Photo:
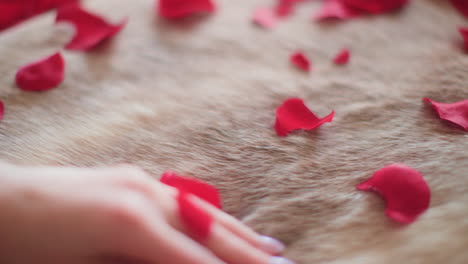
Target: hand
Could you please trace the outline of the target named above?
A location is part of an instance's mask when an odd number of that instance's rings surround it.
[[[0,263],[7,264],[41,263],[48,264],[96,264],[101,263],[118,264],[224,264],[291,264],[287,259],[271,256],[281,252],[283,247],[278,241],[257,234],[237,220],[205,202],[191,195],[192,201],[211,214],[214,220],[210,236],[200,244],[189,237],[183,224],[180,220],[176,200],[177,190],[156,181],[140,169],[130,166],[121,166],[113,168],[88,169],[72,168],[24,168],[0,164]]]

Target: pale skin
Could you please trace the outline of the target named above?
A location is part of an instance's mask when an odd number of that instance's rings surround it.
[[[57,168],[51,167],[29,168],[0,163],[0,263],[5,264],[43,263],[52,264],[168,264],[288,264],[290,260],[273,256],[282,252],[282,245],[273,239],[261,236],[233,217],[193,196],[190,197],[195,203],[211,214],[214,220],[209,237],[202,241],[194,241],[180,219],[176,200],[177,190],[158,182],[142,170],[129,165],[125,165],[108,168],[85,169],[81,168]]]

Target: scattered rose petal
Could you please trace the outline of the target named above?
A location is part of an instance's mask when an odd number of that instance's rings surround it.
[[[362,10],[372,14],[379,14],[392,11],[401,8],[409,3],[409,0],[342,0],[344,4],[349,7],[354,8],[358,10]]]
[[[27,91],[45,91],[57,87],[64,79],[65,63],[61,54],[57,52],[56,54],[34,62],[27,65],[23,67],[17,72],[16,77],[16,83],[20,89]]]
[[[423,177],[418,171],[403,164],[392,164],[381,169],[375,172],[371,178],[364,182],[356,186],[358,190],[369,191],[373,191],[383,196],[386,202],[386,208],[385,212],[387,216],[396,221],[401,223],[408,224],[416,220],[418,216],[427,210],[429,206],[431,193],[429,188]]]
[[[325,0],[322,5],[318,13],[314,14],[313,18],[314,20],[337,19],[341,19],[343,20],[355,18],[362,13],[344,4],[342,0]]]
[[[4,115],[4,104],[0,99],[0,120],[2,120]]]
[[[255,10],[253,14],[253,18],[252,18],[254,23],[264,28],[270,29],[275,27],[277,24],[279,19],[278,18],[274,10],[270,8],[266,7],[260,7]]]
[[[304,71],[309,72],[311,68],[311,65],[309,60],[303,53],[299,52],[295,52],[290,56],[290,60],[295,66]]]
[[[349,50],[347,49],[343,49],[334,57],[333,61],[335,64],[340,65],[347,64],[349,62],[350,54]]]
[[[466,49],[468,50],[468,27],[461,27],[460,26],[459,31],[462,36],[464,40],[464,44]]]
[[[70,22],[75,28],[75,34],[71,41],[64,47],[69,50],[88,50],[93,48],[107,39],[112,37],[123,29],[127,21],[127,19],[116,25],[109,24],[102,18],[83,9],[77,4],[69,4],[71,5],[64,6],[58,9],[57,13],[56,22]]]
[[[160,0],[157,6],[159,15],[167,19],[176,19],[181,18],[200,13],[212,13],[216,11],[216,5],[210,0]]]
[[[78,1],[76,0],[14,0],[10,1],[0,0],[0,31],[10,27],[19,23],[25,20],[34,16],[68,3]]]
[[[468,17],[468,1],[466,0],[450,0],[450,1],[455,8],[463,15],[466,17]]]
[[[449,121],[458,125],[462,127],[468,132],[468,99],[461,101],[449,104],[436,102],[428,98],[424,98],[424,101],[431,103],[433,107],[436,111],[441,119]]]
[[[200,241],[206,239],[210,234],[212,224],[213,220],[210,214],[205,211],[199,207],[190,200],[190,194],[181,190],[177,196],[177,200],[179,208],[179,213],[182,221],[187,227],[194,238]]]
[[[180,191],[191,193],[198,197],[215,206],[218,208],[221,208],[221,199],[218,190],[214,187],[200,180],[194,178],[182,177],[173,172],[167,171],[169,172],[164,172],[160,179],[161,182],[165,184],[176,188]]]
[[[302,100],[298,98],[290,98],[285,101],[276,111],[276,117],[275,128],[277,135],[283,137],[287,135],[290,131],[301,129],[308,130],[312,130],[318,127],[327,122],[332,122],[335,112],[333,111],[327,116],[323,118],[319,118],[312,112],[307,108]]]

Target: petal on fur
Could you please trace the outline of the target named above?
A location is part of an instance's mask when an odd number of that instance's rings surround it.
[[[396,221],[404,224],[408,224],[414,221],[429,208],[431,193],[429,187],[420,173],[416,170],[404,164],[392,164],[375,172],[371,178],[364,182],[356,186],[358,190],[371,191],[378,193],[386,200],[386,215]]]
[[[167,19],[176,19],[181,18],[200,13],[212,13],[216,11],[216,6],[212,0],[159,0],[157,7],[159,15]]]
[[[296,66],[298,68],[304,71],[309,72],[311,68],[311,64],[308,58],[301,52],[295,52],[290,56],[290,60],[292,64]]]
[[[16,83],[19,88],[26,91],[44,91],[49,90],[58,86],[64,79],[65,63],[61,54],[57,52],[56,54],[34,62],[27,65],[18,70],[16,74]]]
[[[350,53],[348,49],[343,49],[334,57],[333,61],[335,64],[340,65],[347,64],[349,61],[350,57]]]
[[[0,0],[0,31],[30,18],[34,16],[58,7],[62,5],[77,1],[78,0],[12,0],[10,1]]]
[[[279,19],[277,15],[273,9],[268,7],[260,7],[256,9],[255,9],[253,14],[252,21],[259,26],[268,29],[274,28],[277,24]]]
[[[448,104],[444,103],[435,102],[428,98],[424,98],[424,101],[431,103],[433,107],[436,111],[441,119],[449,121],[458,125],[468,131],[468,99],[453,103]]]
[[[458,29],[463,38],[464,42],[465,49],[468,50],[468,27],[459,27],[459,29]]]
[[[380,14],[393,11],[401,8],[405,6],[409,3],[409,0],[342,0],[343,3],[349,7],[367,12],[373,14]]]
[[[468,17],[468,1],[464,0],[450,0],[450,1],[455,8],[463,15],[466,17]]]
[[[308,130],[312,130],[319,127],[325,123],[332,121],[335,113],[334,111],[327,116],[323,118],[319,118],[312,112],[307,108],[302,100],[298,98],[290,98],[285,101],[276,111],[276,117],[275,128],[277,135],[283,137],[287,135],[290,131],[301,129]]]
[[[4,104],[0,99],[0,122],[3,118],[4,114]]]
[[[342,0],[325,0],[322,5],[319,11],[313,15],[313,19],[318,21],[328,19],[340,19],[345,20],[354,18],[360,15],[360,12],[344,4]]]
[[[179,213],[182,221],[186,226],[189,230],[193,237],[198,240],[203,240],[207,238],[210,234],[213,220],[211,215],[195,204],[190,200],[190,194],[183,191],[179,191],[177,198],[179,209]]]
[[[122,30],[128,21],[125,20],[115,25],[110,24],[102,18],[83,9],[77,4],[72,4],[59,8],[57,12],[56,22],[67,22],[72,24],[75,28],[75,34],[71,41],[64,47],[69,50],[78,50],[82,51],[92,49],[105,40],[111,38]]]
[[[165,184],[176,188],[180,191],[190,193],[196,196],[217,207],[217,208],[221,208],[221,199],[218,190],[214,187],[200,180],[194,178],[182,177],[173,172],[168,171],[164,172],[160,179],[161,182]]]

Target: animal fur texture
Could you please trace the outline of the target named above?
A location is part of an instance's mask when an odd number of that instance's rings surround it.
[[[125,162],[140,166],[156,177],[168,169],[206,180],[219,188],[223,196],[225,209],[261,233],[279,238],[288,245],[286,255],[301,264],[331,263],[336,264],[389,263],[419,264],[468,263],[468,133],[439,119],[429,105],[422,102],[423,97],[446,103],[468,99],[468,54],[464,51],[457,27],[468,23],[445,0],[414,0],[407,8],[394,14],[364,17],[345,22],[314,23],[310,15],[319,8],[319,1],[310,1],[300,6],[295,14],[270,32],[251,25],[250,16],[255,7],[272,4],[268,0],[244,1],[218,0],[219,10],[215,15],[172,22],[165,21],[155,16],[153,0],[96,0],[85,2],[88,8],[114,21],[129,16],[129,24],[114,40],[90,53],[64,52],[67,65],[65,82],[57,89],[42,93],[23,92],[14,86],[15,71],[22,65],[50,54],[62,47],[73,34],[69,27],[53,26],[54,14],[49,13],[0,33],[0,98],[6,105],[5,119],[0,122],[0,159],[22,165],[50,165],[99,166]],[[404,163],[420,171],[432,190],[431,208],[410,226],[395,224],[384,215],[385,202],[375,194],[357,191],[354,186],[370,177],[374,171],[394,162]],[[335,120],[312,132],[295,132],[284,138],[277,137],[273,128],[276,108],[288,97],[301,97],[319,117],[336,110]],[[313,69],[309,75],[296,70],[288,62],[289,54],[300,49],[312,59]],[[330,61],[343,46],[352,50],[351,64],[339,67]]]

